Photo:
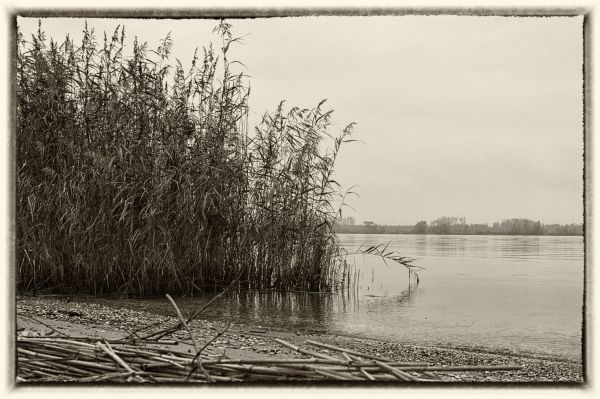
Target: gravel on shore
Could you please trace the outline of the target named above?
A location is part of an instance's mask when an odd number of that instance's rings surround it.
[[[274,342],[271,338],[280,338],[297,345],[303,345],[306,340],[313,340],[374,355],[396,361],[423,362],[433,365],[522,365],[523,369],[514,371],[481,371],[437,372],[443,382],[468,383],[529,383],[583,384],[584,380],[582,362],[564,357],[491,351],[480,348],[452,348],[440,346],[411,345],[330,333],[318,334],[295,333],[288,331],[275,331],[264,327],[243,325],[232,325],[227,332],[212,342],[208,349],[213,353],[225,353],[228,357],[243,358],[280,358],[303,357],[297,353]],[[162,327],[177,323],[177,318],[143,311],[105,306],[91,302],[69,302],[57,299],[27,297],[16,299],[17,335],[32,335],[47,334],[53,329],[74,336],[95,336],[113,339],[124,337],[133,331],[156,322]],[[190,323],[198,342],[207,342],[225,329],[226,322],[198,319]],[[192,350],[186,331],[179,331],[170,338],[182,341],[180,349]]]

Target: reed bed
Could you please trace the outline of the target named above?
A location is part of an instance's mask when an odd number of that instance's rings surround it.
[[[152,296],[169,292],[182,296],[226,284],[236,277],[243,288],[318,291],[332,290],[347,276],[344,257],[332,227],[342,214],[336,204],[344,195],[334,177],[334,165],[342,144],[352,141],[352,123],[334,135],[331,120],[332,113],[322,102],[312,109],[285,108],[282,102],[274,112],[267,112],[254,130],[248,126],[250,84],[238,61],[232,59],[231,50],[241,39],[232,35],[230,25],[222,20],[214,30],[219,42],[196,52],[188,69],[171,59],[172,40],[168,34],[156,50],[136,38],[128,44],[124,26],[99,40],[86,23],[82,41],[47,39],[41,26],[30,38],[17,32],[16,85],[16,271],[18,292],[24,293]]]

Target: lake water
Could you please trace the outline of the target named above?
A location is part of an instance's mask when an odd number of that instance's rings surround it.
[[[342,235],[341,239],[349,251],[353,252],[363,243],[369,245],[390,242],[389,249],[417,259],[415,263],[427,268],[420,272],[420,285],[410,292],[393,289],[383,283],[385,296],[359,301],[360,309],[354,312],[347,312],[337,320],[350,331],[363,331],[368,335],[412,342],[425,342],[543,352],[577,357],[581,354],[584,259],[583,237],[519,236],[448,236],[416,235]]]
[[[583,237],[383,235],[344,234],[339,236],[348,252],[354,252],[361,245],[389,244],[387,249],[415,259],[415,264],[425,268],[419,272],[420,283],[416,287],[409,284],[407,271],[403,266],[372,256],[350,255],[348,259],[355,264],[360,276],[356,288],[345,294],[326,294],[255,292],[241,292],[230,295],[208,310],[207,317],[262,326],[310,332],[337,332],[407,343],[475,347],[496,350],[524,351],[578,358],[581,354],[584,261]],[[172,309],[166,300],[131,302],[129,305],[172,314]],[[198,298],[181,298],[176,301],[183,310],[189,312],[198,305]]]

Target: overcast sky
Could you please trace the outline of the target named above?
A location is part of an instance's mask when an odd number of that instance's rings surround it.
[[[355,137],[365,144],[354,143],[344,148],[337,166],[337,180],[346,188],[356,184],[360,196],[348,199],[355,210],[345,209],[345,215],[382,224],[410,224],[443,216],[465,216],[468,223],[499,221],[506,218],[525,217],[548,223],[583,222],[583,182],[582,17],[531,18],[446,16],[392,16],[388,17],[316,17],[233,20],[234,35],[247,35],[243,46],[234,47],[230,56],[243,62],[251,79],[251,124],[284,99],[289,106],[313,107],[323,98],[334,111],[335,130],[356,121]],[[124,21],[130,40],[135,35],[153,47],[170,31],[175,42],[172,54],[188,66],[195,49],[218,39],[210,33],[217,21],[208,20],[87,20],[98,32],[111,31]],[[79,40],[83,19],[44,19],[42,24],[49,37],[64,38],[66,33]],[[18,24],[27,35],[37,29],[37,20],[19,19]]]

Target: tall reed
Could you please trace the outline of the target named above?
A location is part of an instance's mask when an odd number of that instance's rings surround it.
[[[16,89],[16,171],[17,289],[22,292],[89,293],[93,294],[122,293],[145,296],[163,293],[188,294],[208,286],[221,285],[239,276],[244,287],[325,291],[334,288],[344,262],[338,242],[332,228],[340,213],[334,206],[341,189],[333,177],[334,164],[342,143],[350,141],[351,124],[336,137],[330,136],[331,111],[324,109],[322,101],[316,108],[284,110],[283,103],[272,113],[267,113],[253,132],[248,130],[248,77],[234,70],[234,61],[230,61],[230,46],[239,40],[231,34],[231,26],[223,21],[215,28],[221,42],[217,50],[212,45],[195,54],[189,70],[170,58],[173,41],[168,35],[154,51],[135,38],[130,55],[125,53],[125,27],[119,27],[99,41],[86,23],[81,44],[67,38],[61,43],[47,39],[41,28],[30,39],[17,32]],[[331,149],[324,150],[323,140],[329,140]]]

